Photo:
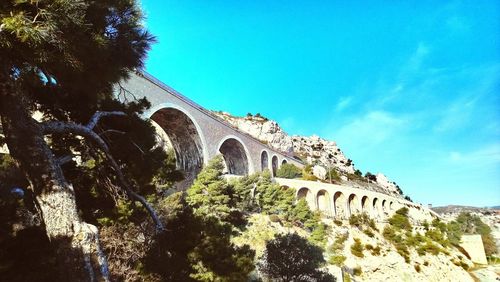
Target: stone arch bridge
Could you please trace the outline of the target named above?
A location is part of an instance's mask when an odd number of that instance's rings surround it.
[[[132,73],[129,79],[120,83],[116,89],[117,97],[122,100],[132,95],[136,98],[146,97],[151,103],[151,107],[143,116],[152,120],[162,131],[175,151],[177,167],[193,178],[209,160],[219,154],[223,156],[227,172],[231,175],[245,175],[269,169],[275,175],[278,168],[284,163],[291,163],[299,167],[304,166],[301,161],[286,153],[278,151],[263,143],[257,139],[237,129],[207,110],[158,80],[146,73]]]
[[[187,181],[192,181],[204,164],[217,155],[222,154],[228,176],[238,176],[250,174],[268,169],[276,176],[277,169],[284,163],[290,163],[302,168],[304,163],[290,155],[276,150],[234,127],[207,110],[158,80],[146,73],[132,73],[129,79],[120,83],[116,88],[116,92],[119,99],[126,99],[128,95],[132,95],[136,98],[146,97],[151,103],[151,107],[143,116],[153,121],[163,131],[162,135],[167,138],[175,152],[178,169],[183,170],[187,177]],[[384,220],[398,209],[404,206],[409,208],[410,215],[414,214],[418,218],[424,216],[431,216],[432,211],[420,205],[384,194],[367,190],[325,183],[300,180],[275,178],[280,185],[295,188],[297,199],[305,198],[312,210],[320,210],[327,216],[345,219],[354,214],[364,212],[377,219]]]

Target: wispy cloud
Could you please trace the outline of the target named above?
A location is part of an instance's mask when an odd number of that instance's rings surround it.
[[[338,102],[336,106],[336,110],[339,111],[341,111],[348,107],[351,103],[353,98],[350,96],[346,96],[348,97],[341,97]]]
[[[353,144],[360,148],[372,147],[381,143],[392,137],[397,135],[397,132],[404,128],[408,121],[407,117],[399,117],[385,111],[371,111],[355,119],[341,127],[335,134],[339,140]]]

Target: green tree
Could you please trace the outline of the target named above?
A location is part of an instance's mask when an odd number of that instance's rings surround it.
[[[266,276],[274,281],[335,281],[334,277],[318,269],[325,263],[322,252],[322,249],[310,243],[305,239],[294,233],[289,233],[284,235],[277,235],[275,239],[267,242],[265,252],[258,264],[259,270]]]
[[[302,171],[296,166],[292,164],[285,163],[279,168],[276,174],[276,176],[282,178],[286,178],[291,179],[298,178],[302,177]]]
[[[228,221],[232,208],[233,208],[231,199],[233,195],[232,189],[231,188],[223,177],[223,161],[221,156],[217,156],[211,160],[206,167],[204,167],[197,177],[193,184],[187,191],[187,196],[186,200],[191,207],[193,207],[195,215],[203,217],[208,217],[212,216],[223,221]]]
[[[139,148],[152,140],[153,129],[141,120],[137,114],[149,104],[144,101],[138,101],[127,106],[113,100],[113,86],[128,75],[131,70],[142,67],[145,54],[153,39],[141,25],[142,15],[135,2],[118,0],[82,1],[21,1],[7,0],[0,3],[1,32],[0,40],[0,115],[3,132],[11,155],[27,177],[31,193],[42,218],[45,232],[54,249],[61,280],[88,281],[94,277],[105,280],[108,275],[104,258],[101,254],[95,228],[85,222],[78,212],[77,204],[85,203],[79,196],[82,189],[79,185],[86,181],[94,183],[100,178],[99,187],[121,187],[129,199],[140,202],[155,221],[159,230],[162,226],[152,207],[136,192],[153,187],[138,187],[155,173],[152,167],[143,171],[136,169],[147,165],[144,161],[135,163],[138,153],[128,155],[114,145],[131,144],[134,140]],[[86,177],[81,176],[78,172],[89,172],[92,167],[80,168],[68,158],[74,151],[80,153],[86,158],[94,160],[94,174]],[[108,137],[113,141],[106,142],[102,134],[118,124],[118,129],[140,127],[147,133],[140,138],[128,129],[125,136]],[[43,113],[42,121],[38,122],[32,117],[35,110]],[[158,151],[150,151],[151,146],[144,146],[141,151],[154,156]],[[90,265],[87,261],[100,263]],[[128,122],[122,122],[126,115]],[[89,253],[85,249],[96,250]]]

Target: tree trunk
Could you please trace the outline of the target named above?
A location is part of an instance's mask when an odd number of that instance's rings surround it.
[[[109,281],[106,261],[100,248],[97,233],[97,228],[82,221],[78,215],[73,187],[66,181],[60,166],[57,162],[44,138],[39,123],[33,119],[26,106],[28,105],[20,90],[15,88],[15,82],[6,73],[0,73],[0,113],[3,130],[10,153],[20,166],[27,176],[34,194],[48,237],[56,252],[56,257],[61,281]]]

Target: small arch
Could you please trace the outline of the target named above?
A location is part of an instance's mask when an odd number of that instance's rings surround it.
[[[261,171],[263,171],[269,168],[269,164],[268,155],[267,151],[263,150],[261,154]]]
[[[234,138],[230,137],[220,144],[219,151],[223,157],[228,174],[241,175],[247,175],[249,171],[248,159],[245,148],[242,143]]]
[[[391,201],[389,204],[389,210],[392,211],[396,208],[395,207],[394,202]]]
[[[356,194],[351,194],[348,199],[348,205],[349,213],[350,215],[360,213],[361,209],[359,200]]]
[[[272,158],[272,173],[273,177],[275,177],[278,169],[278,158],[275,154]]]
[[[318,210],[322,211],[323,213],[327,215],[331,215],[331,208],[329,194],[326,190],[320,190],[317,194],[316,199]]]
[[[288,163],[287,162],[287,160],[285,159],[283,159],[281,165]]]
[[[362,212],[368,214],[369,216],[371,209],[369,203],[370,202],[368,198],[368,196],[364,195],[366,196],[362,196],[361,201],[361,206]]]
[[[338,218],[347,218],[346,204],[346,200],[344,194],[341,192],[339,191],[335,193],[333,198],[334,202],[334,204],[335,216]]]
[[[374,217],[379,218],[381,215],[380,206],[380,202],[378,198],[374,198],[373,201],[372,205],[372,209]]]
[[[381,205],[382,211],[383,213],[387,213],[388,212],[387,207],[387,200],[383,199],[385,200],[382,200],[382,204]]]
[[[310,189],[306,187],[301,187],[297,192],[297,196],[296,196],[298,200],[303,199],[305,199],[311,210],[315,210],[316,208],[314,202],[314,198],[313,194]]]

